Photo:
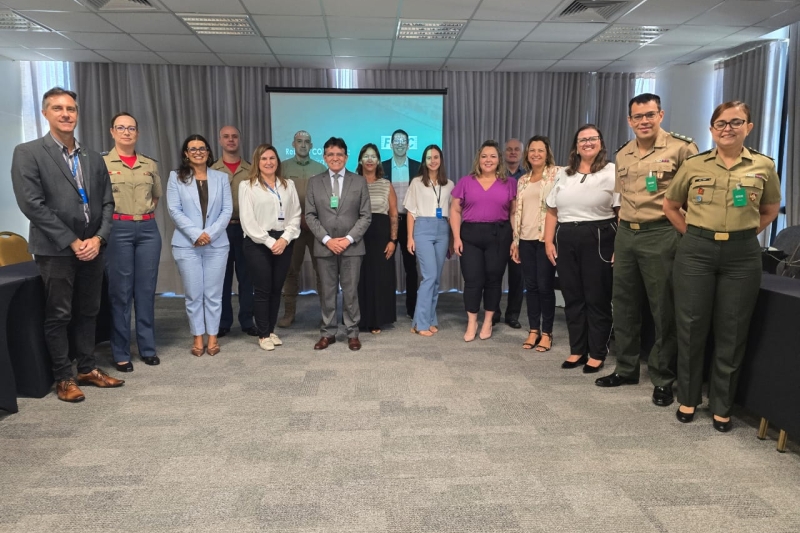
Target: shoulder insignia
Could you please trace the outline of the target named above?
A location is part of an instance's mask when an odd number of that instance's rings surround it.
[[[692,137],[688,137],[678,133],[673,132],[669,132],[669,134],[673,137],[681,140],[687,142],[685,143],[690,143],[694,142]]]
[[[107,151],[103,151],[105,152],[101,152],[100,155],[104,157],[108,155],[111,152]]]
[[[760,155],[769,159],[773,161],[774,163],[774,159],[771,157],[767,155],[762,153],[755,149],[751,147],[747,147],[748,150],[753,154],[755,154]]]
[[[137,152],[137,154],[151,160],[156,163],[159,163],[157,162],[159,161],[152,157],[140,152]]]
[[[696,157],[710,154],[712,151],[712,149],[692,155],[686,158],[686,160],[688,160]]]
[[[630,140],[628,140],[622,145],[614,152],[615,154],[622,150],[628,143],[629,145]]]

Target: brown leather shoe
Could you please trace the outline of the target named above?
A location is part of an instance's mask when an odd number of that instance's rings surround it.
[[[361,349],[361,344],[359,339],[357,338],[349,338],[348,341],[348,345],[349,349],[353,351],[357,351]]]
[[[91,384],[101,388],[112,388],[122,386],[126,381],[114,378],[108,375],[101,370],[96,368],[90,372],[85,374],[78,373],[77,378],[79,384]]]
[[[206,351],[210,356],[214,356],[220,353],[221,349],[219,344],[213,346],[209,345],[206,349]]]
[[[321,337],[319,341],[314,345],[314,350],[322,350],[327,348],[330,344],[334,344],[336,341],[336,336],[330,336],[328,337]]]
[[[85,399],[84,395],[77,385],[74,379],[69,379],[67,380],[62,380],[57,382],[56,388],[58,399],[67,402],[79,402]]]

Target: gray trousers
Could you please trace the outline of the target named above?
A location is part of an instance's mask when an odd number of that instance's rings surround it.
[[[335,336],[338,330],[336,301],[340,282],[341,282],[343,307],[342,312],[343,320],[349,338],[358,338],[359,331],[358,326],[361,317],[358,299],[358,284],[363,256],[350,256],[334,255],[329,257],[316,257],[317,269],[321,283],[320,303],[322,315],[320,330],[323,337]]]

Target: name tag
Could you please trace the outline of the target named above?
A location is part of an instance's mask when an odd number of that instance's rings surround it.
[[[278,213],[278,220],[280,221],[284,221],[285,219],[285,215],[283,209],[280,209]]]
[[[745,189],[736,187],[733,191],[733,205],[736,207],[742,207],[747,205],[747,201]]]
[[[436,217],[437,219],[441,219],[443,218],[443,214],[442,209],[441,207],[437,207],[436,210]]]
[[[339,197],[335,196],[331,196],[330,203],[330,207],[334,209],[337,209],[339,204]]]
[[[645,178],[646,186],[646,190],[649,192],[656,192],[658,189],[656,175],[650,174]]]

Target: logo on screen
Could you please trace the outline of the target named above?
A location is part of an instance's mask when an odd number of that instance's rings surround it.
[[[381,150],[392,150],[392,136],[381,136]],[[408,143],[408,150],[417,150],[417,136],[409,136]]]

